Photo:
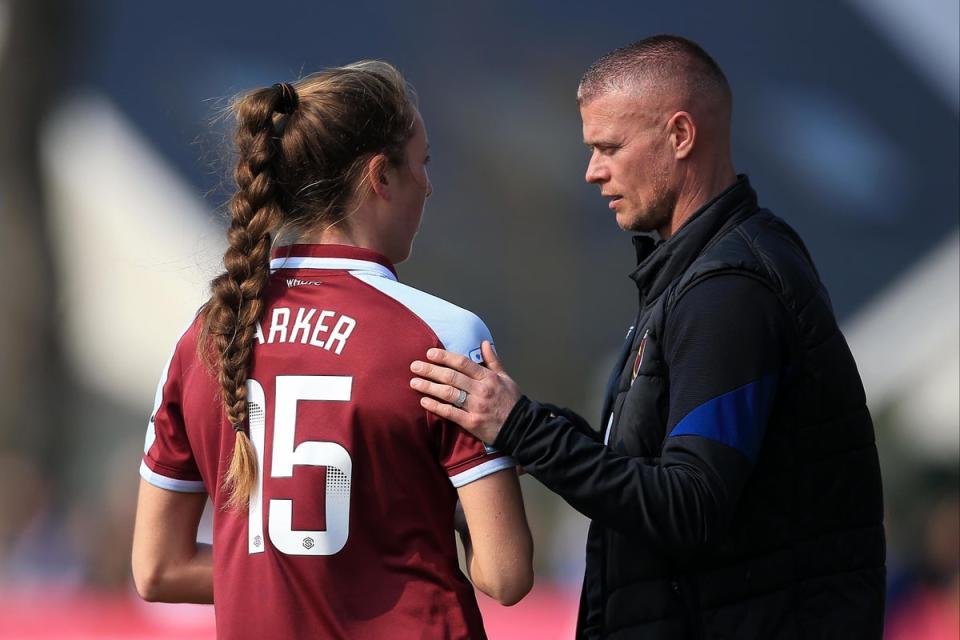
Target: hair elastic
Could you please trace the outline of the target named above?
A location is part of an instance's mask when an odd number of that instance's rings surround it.
[[[282,114],[287,115],[293,113],[299,105],[299,97],[294,87],[288,83],[283,82],[272,85],[272,89],[280,94],[280,100],[276,107],[276,111]]]

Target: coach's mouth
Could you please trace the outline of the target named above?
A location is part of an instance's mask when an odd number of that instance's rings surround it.
[[[609,199],[608,207],[611,209],[615,209],[618,202],[622,201],[622,196],[615,194],[606,194],[603,196]]]

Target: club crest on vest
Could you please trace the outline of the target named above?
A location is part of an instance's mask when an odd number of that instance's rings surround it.
[[[649,333],[649,329],[645,331],[645,332],[640,342],[635,360],[632,371],[631,384],[632,385],[636,378],[643,360],[643,357],[647,340]]]

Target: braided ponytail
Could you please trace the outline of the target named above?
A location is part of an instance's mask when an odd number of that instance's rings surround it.
[[[219,381],[226,418],[236,433],[234,449],[223,482],[225,508],[244,507],[248,502],[258,474],[255,452],[247,433],[247,383],[256,325],[264,310],[264,295],[268,282],[271,241],[283,230],[308,230],[344,222],[352,202],[363,195],[364,172],[371,157],[381,154],[397,165],[403,158],[403,147],[412,135],[417,114],[412,90],[397,69],[382,61],[363,61],[326,70],[290,84],[282,83],[252,91],[235,102],[237,161],[235,170],[236,192],[230,202],[231,223],[228,232],[228,248],[223,259],[225,271],[211,282],[211,297],[203,307],[199,354]]]
[[[246,387],[256,323],[264,309],[263,294],[269,279],[271,236],[283,221],[277,178],[279,143],[274,116],[292,112],[296,107],[296,93],[288,84],[254,91],[242,98],[235,106],[238,124],[235,140],[239,152],[235,173],[237,190],[230,202],[231,223],[228,232],[228,247],[223,260],[225,271],[212,281],[210,299],[204,309],[201,348],[220,384],[226,416],[237,435],[231,461],[223,480],[223,489],[229,493],[224,508],[245,507],[256,481],[257,470],[256,455],[245,428],[247,413],[247,392]]]

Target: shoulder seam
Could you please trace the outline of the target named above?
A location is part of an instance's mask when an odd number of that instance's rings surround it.
[[[667,311],[672,312],[687,293],[696,285],[713,278],[726,275],[746,277],[757,282],[770,291],[786,314],[798,336],[803,335],[798,324],[798,319],[782,295],[768,280],[753,272],[732,267],[722,269],[712,270],[704,274],[699,275],[691,279],[680,291],[675,294],[672,305]]]
[[[401,308],[406,314],[413,317],[428,333],[441,348],[445,348],[445,345],[436,332],[426,321],[411,309],[398,300],[387,294],[360,278],[351,273],[349,274],[356,280],[373,291],[379,296],[387,300],[394,305]],[[407,287],[398,281],[393,281]]]

